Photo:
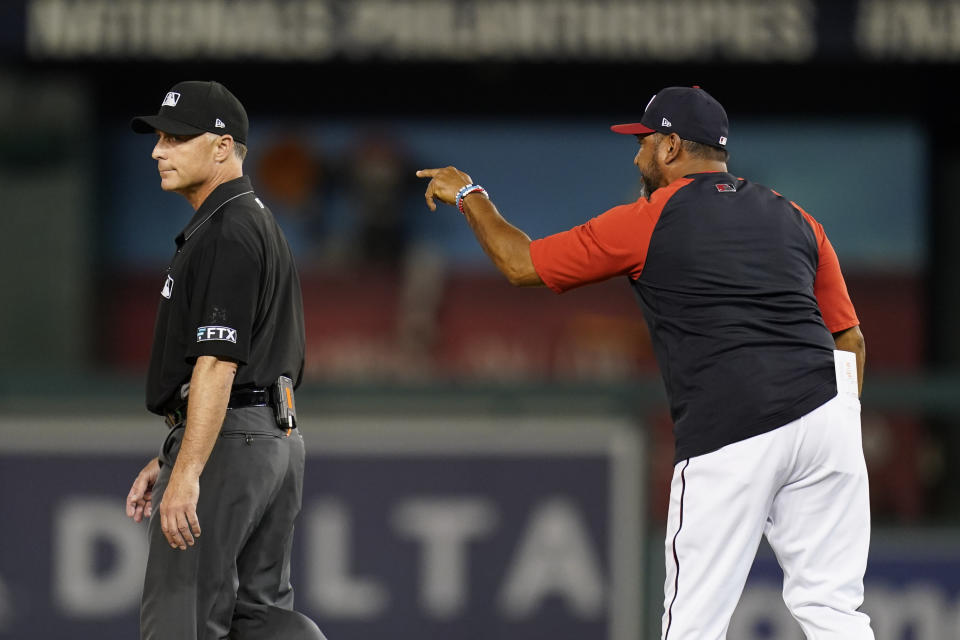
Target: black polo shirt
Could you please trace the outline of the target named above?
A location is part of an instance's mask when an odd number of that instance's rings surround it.
[[[176,238],[177,249],[160,283],[160,298],[146,388],[146,405],[151,412],[163,414],[181,403],[180,390],[189,380],[197,357],[207,355],[235,361],[239,364],[233,388],[268,387],[282,374],[291,377],[298,385],[302,376],[305,344],[303,312],[300,284],[291,251],[272,214],[255,194],[247,176],[221,184],[208,196],[184,230]]]
[[[770,189],[723,172],[688,175],[635,202],[613,208],[581,226],[531,243],[531,258],[542,281],[558,292],[618,275],[628,275],[643,310],[670,403],[676,442],[676,460],[697,456],[783,426],[818,407],[837,394],[831,333],[859,325],[834,251],[820,224],[800,207]]]

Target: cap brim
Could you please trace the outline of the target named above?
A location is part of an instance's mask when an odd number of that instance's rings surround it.
[[[640,123],[631,123],[625,124],[614,125],[610,127],[613,132],[621,134],[636,135],[650,134],[655,132],[655,130],[645,126]]]
[[[205,130],[161,115],[151,115],[138,117],[131,119],[131,127],[135,133],[151,134],[158,130],[171,135],[197,135],[205,132]]]

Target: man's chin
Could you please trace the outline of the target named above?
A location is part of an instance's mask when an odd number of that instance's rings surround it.
[[[650,180],[645,177],[641,177],[640,181],[641,189],[641,197],[648,199],[656,190],[665,185],[656,185]]]
[[[646,181],[642,180],[640,182],[640,196],[645,199],[649,199],[649,198],[652,193],[652,191]]]

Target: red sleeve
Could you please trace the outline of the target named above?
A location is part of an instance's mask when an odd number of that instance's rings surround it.
[[[607,279],[619,275],[628,275],[634,279],[638,278],[642,270],[653,231],[666,203],[677,190],[689,183],[692,179],[681,179],[664,188],[657,190],[649,200],[642,198],[633,203],[615,207],[579,226],[564,232],[533,241],[529,248],[534,267],[543,282],[558,293],[583,285]]]
[[[819,257],[814,285],[814,291],[827,329],[833,334],[860,324],[846,286],[835,251],[825,233],[821,224],[799,206],[791,203],[800,211],[812,228],[816,236]]]

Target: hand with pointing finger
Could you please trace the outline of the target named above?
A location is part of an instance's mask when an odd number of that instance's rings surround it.
[[[507,222],[490,199],[485,189],[474,183],[469,175],[452,166],[442,168],[417,170],[417,176],[421,178],[431,178],[424,197],[431,212],[436,210],[435,198],[458,207],[469,223],[480,245],[496,266],[512,284],[519,286],[539,286],[544,284],[533,264],[530,251],[531,240],[523,231]]]
[[[432,178],[427,187],[425,194],[425,198],[428,208],[432,211],[436,211],[437,207],[434,198],[451,205],[455,204],[457,194],[460,189],[472,183],[472,177],[452,166],[443,168],[417,170],[416,176],[422,178]]]

